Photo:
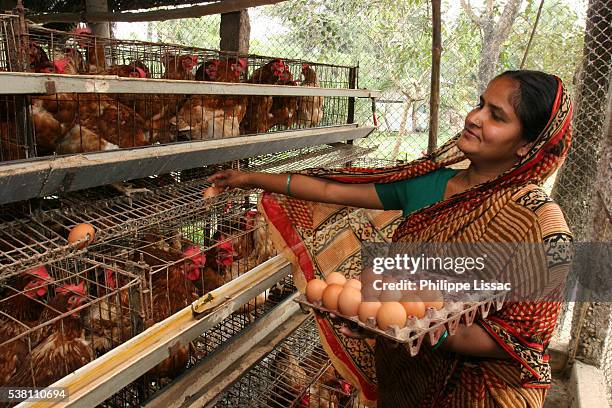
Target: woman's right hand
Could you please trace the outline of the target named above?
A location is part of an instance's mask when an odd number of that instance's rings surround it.
[[[249,189],[254,187],[249,181],[249,174],[241,171],[236,170],[228,169],[216,173],[208,177],[207,181],[212,182],[214,186],[221,189],[232,188]]]

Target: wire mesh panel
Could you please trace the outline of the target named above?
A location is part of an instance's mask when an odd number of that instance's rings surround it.
[[[427,2],[387,2],[382,13],[380,4],[359,0],[348,5],[341,2],[313,2],[293,1],[249,10],[252,26],[257,27],[265,20],[265,28],[251,30],[251,52],[307,58],[316,61],[324,60],[359,66],[358,86],[383,91],[377,103],[378,131],[366,140],[358,141],[360,145],[378,147],[375,156],[392,160],[412,160],[422,155],[428,141],[431,56],[431,5]],[[583,43],[587,2],[563,0],[546,1],[538,15],[539,2],[515,0],[499,0],[492,3],[442,1],[442,36],[440,118],[437,144],[441,145],[463,127],[465,115],[478,103],[477,98],[483,86],[496,74],[508,69],[518,69],[529,46],[524,68],[544,70],[559,75],[570,88]],[[357,100],[355,112],[359,123],[374,124],[369,101]],[[194,26],[183,26],[184,31],[189,32]],[[535,35],[529,41],[535,24]]]
[[[320,344],[316,325],[313,319],[309,319],[287,338],[277,345],[274,350],[255,365],[218,397],[215,407],[279,407],[358,407],[356,397],[351,388],[334,370],[328,357]]]
[[[3,357],[1,381],[3,386],[22,387],[46,387],[141,332],[143,328],[142,298],[143,294],[140,277],[142,270],[134,263],[114,261],[98,256],[68,258],[64,260],[38,266],[1,281],[0,312],[0,352]]]

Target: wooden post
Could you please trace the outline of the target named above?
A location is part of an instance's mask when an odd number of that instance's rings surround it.
[[[244,9],[239,11],[221,14],[220,33],[220,50],[237,52],[241,54],[247,54],[249,49],[250,29],[248,10]]]
[[[439,107],[440,85],[440,70],[441,48],[441,0],[432,0],[432,23],[433,27],[432,44],[432,58],[431,81],[430,108],[429,134],[428,149],[428,153],[433,152],[437,146],[437,140],[439,120]]]
[[[228,51],[237,52],[243,55],[247,55],[249,50],[250,36],[250,23],[247,9],[243,9],[238,11],[221,14],[220,29],[220,45],[219,47],[221,51]],[[248,169],[249,165],[249,158],[245,158],[234,163],[232,167],[242,170]],[[249,197],[245,196],[244,204],[245,208],[249,208]]]
[[[107,0],[86,0],[86,13],[108,13],[108,7]],[[109,38],[110,36],[110,24],[107,22],[99,22],[97,23],[91,23],[89,24],[93,34],[100,37]]]

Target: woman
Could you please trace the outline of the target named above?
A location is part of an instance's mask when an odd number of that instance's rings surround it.
[[[507,71],[492,80],[475,108],[467,115],[463,131],[434,152],[409,164],[381,169],[309,170],[300,174],[267,174],[224,171],[210,177],[217,187],[261,188],[277,194],[264,194],[259,205],[268,219],[274,242],[294,264],[296,285],[302,290],[306,281],[339,268],[351,277],[360,273],[359,243],[365,241],[385,242],[392,233],[392,241],[427,242],[540,243],[543,249],[535,254],[519,249],[505,253],[496,276],[507,275],[529,288],[537,279],[536,270],[547,270],[544,284],[550,293],[560,294],[569,259],[559,244],[571,242],[571,236],[560,209],[538,186],[561,165],[568,150],[571,137],[571,102],[559,78],[536,71]],[[423,346],[416,357],[410,357],[406,349],[380,339],[373,343],[321,316],[317,316],[322,342],[338,371],[360,389],[362,402],[378,401],[378,407],[542,407],[550,381],[550,369],[545,352],[558,316],[559,302],[522,302],[507,302],[502,309],[468,327],[460,326],[455,335],[432,347]],[[401,223],[388,212],[349,211],[343,206],[404,211]],[[471,163],[466,170],[457,171],[445,167],[466,159]]]

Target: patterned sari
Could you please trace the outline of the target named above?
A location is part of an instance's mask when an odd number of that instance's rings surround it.
[[[570,145],[572,104],[559,79],[557,95],[549,122],[528,153],[515,166],[496,178],[414,212],[403,220],[399,211],[365,210],[299,200],[282,195],[266,193],[260,198],[259,207],[268,220],[273,241],[278,250],[292,262],[295,283],[302,292],[308,280],[339,271],[350,277],[360,275],[362,268],[360,248],[363,242],[539,243],[542,250],[531,253],[518,249],[505,254],[495,276],[505,275],[526,288],[542,276],[537,270],[547,270],[543,284],[549,294],[560,294],[570,261],[566,244],[571,241],[571,236],[560,209],[538,186],[562,164]],[[405,347],[379,338],[375,341],[349,338],[339,333],[340,325],[324,317],[316,316],[322,343],[339,373],[359,390],[362,403],[384,407],[541,407],[550,383],[550,369],[546,352],[560,309],[559,296],[554,300],[506,302],[501,310],[476,321],[509,353],[510,359],[473,358],[422,346],[417,356],[411,358]],[[385,168],[310,169],[300,173],[346,183],[386,183],[416,177],[466,159],[456,146],[457,135],[434,152],[407,164]]]

